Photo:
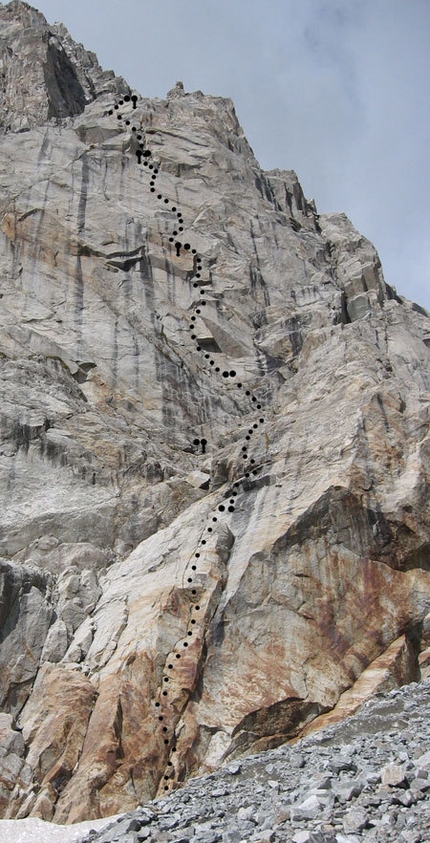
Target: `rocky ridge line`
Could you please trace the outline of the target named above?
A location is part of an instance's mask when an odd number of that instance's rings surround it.
[[[129,87],[111,71],[103,71],[94,53],[86,51],[82,45],[74,42],[63,24],[48,25],[44,15],[21,0],[13,0],[7,5],[0,4],[0,133],[27,131],[31,128],[49,123],[65,122],[69,118],[81,113],[89,103],[106,93],[125,93]]]

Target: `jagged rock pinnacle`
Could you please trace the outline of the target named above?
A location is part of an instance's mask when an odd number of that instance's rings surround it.
[[[172,99],[185,96],[184,86],[182,81],[177,81],[174,86],[167,94],[167,99]]]
[[[44,125],[50,118],[61,119],[82,113],[86,105],[102,93],[109,92],[113,95],[127,91],[123,80],[115,78],[113,71],[105,72],[99,65],[95,56],[73,42],[64,26],[56,24],[49,26],[43,14],[20,0],[14,0],[6,6],[0,4],[0,64],[3,82],[0,88],[0,131],[22,131],[38,125]]]

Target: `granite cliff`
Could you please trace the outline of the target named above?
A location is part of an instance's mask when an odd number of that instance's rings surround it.
[[[430,316],[402,297],[385,282],[377,252],[343,214],[319,215],[292,171],[262,171],[240,127],[231,101],[174,86],[165,100],[141,98],[72,40],[62,25],[51,26],[28,4],[16,1],[0,8],[1,111],[0,166],[0,339],[1,429],[0,452],[0,811],[3,818],[33,816],[69,823],[128,810],[242,754],[269,749],[354,710],[369,695],[417,679],[428,658],[430,595],[430,436]]]

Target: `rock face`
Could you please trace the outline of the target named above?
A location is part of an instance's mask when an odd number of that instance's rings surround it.
[[[359,698],[419,677],[418,652],[428,646],[430,513],[430,320],[425,311],[401,298],[385,283],[377,253],[342,214],[319,216],[292,171],[261,171],[228,100],[185,92],[179,82],[164,100],[143,100],[98,67],[96,60],[23,2],[0,8],[4,66],[1,162],[0,304],[1,410],[0,474],[1,638],[0,804],[3,817],[28,816],[71,822],[126,810],[244,753],[274,747],[300,734],[311,721],[331,710],[360,679]],[[23,105],[15,102],[29,55],[35,68]]]
[[[80,837],[81,843],[140,843],[144,841],[234,843],[244,840],[250,843],[372,843],[427,843],[430,814],[430,754],[428,750],[430,685],[428,681],[396,689],[367,702],[356,715],[302,740],[295,746],[284,746],[226,765],[216,772],[188,783],[182,790],[115,819],[110,826],[97,833],[96,829]],[[35,824],[41,821],[29,819],[26,823]]]
[[[126,93],[127,87],[122,79],[117,79],[112,71],[104,72],[99,65],[96,56],[73,42],[64,26],[57,24],[49,26],[41,13],[19,0],[14,0],[6,6],[0,5],[0,74],[0,131],[24,131],[32,127],[46,125],[50,118],[64,118],[82,113],[86,105],[102,93]]]

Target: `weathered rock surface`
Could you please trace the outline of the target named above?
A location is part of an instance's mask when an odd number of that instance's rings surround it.
[[[70,822],[124,811],[240,755],[277,746],[338,705],[351,712],[369,694],[419,677],[418,652],[428,646],[429,582],[430,359],[428,315],[386,286],[376,251],[342,214],[319,216],[292,171],[261,171],[228,100],[185,92],[179,83],[164,100],[141,100],[97,65],[59,26],[51,27],[24,2],[0,7],[0,37],[7,72],[3,82],[3,136],[0,141],[0,390],[1,703],[8,765],[0,795],[2,816],[31,816]]]
[[[430,817],[430,754],[427,750],[430,734],[429,706],[430,685],[428,681],[395,689],[368,702],[353,716],[303,739],[294,746],[285,746],[226,765],[216,772],[190,782],[180,791],[117,818],[108,828],[97,833],[95,829],[83,838],[82,843],[156,843],[242,843],[358,843],[363,840],[369,843],[427,843]]]
[[[16,0],[6,5],[0,4],[0,72],[1,76],[0,93],[0,132],[11,130],[21,132],[33,127],[45,125],[50,118],[63,118],[82,113],[86,105],[104,92],[117,93],[126,92],[127,87],[123,80],[115,77],[113,71],[103,72],[94,53],[88,52],[72,40],[64,26],[60,24],[48,25],[43,15],[26,3]]]

